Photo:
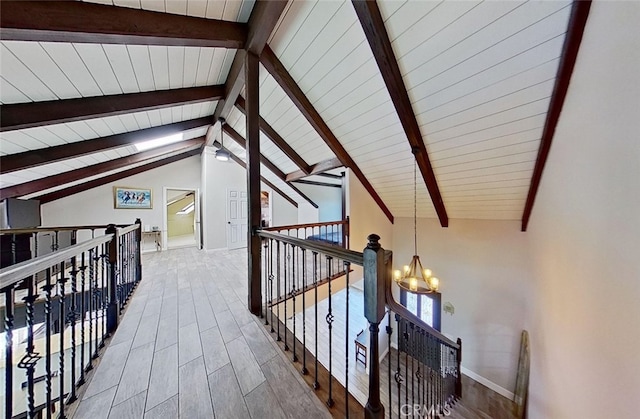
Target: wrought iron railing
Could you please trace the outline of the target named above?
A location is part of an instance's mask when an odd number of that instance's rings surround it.
[[[262,229],[262,231],[279,233],[298,238],[306,239],[339,246],[348,249],[349,247],[349,216],[344,220],[333,221],[327,222],[300,224],[280,226],[271,227]]]
[[[109,224],[104,234],[4,268],[0,270],[0,291],[4,297],[2,309],[4,320],[2,332],[5,336],[4,367],[4,399],[6,418],[65,417],[65,407],[77,399],[77,388],[85,382],[87,372],[91,370],[107,337],[116,329],[119,315],[141,277],[140,241],[141,237],[141,225],[139,220],[133,225],[119,228]],[[36,234],[40,231],[22,231],[4,234]],[[54,229],[58,231],[77,231],[78,227]],[[92,226],[94,234],[98,227]]]
[[[334,415],[360,416],[363,410],[366,418],[401,417],[413,416],[416,408],[442,415],[461,394],[460,375],[461,343],[451,341],[394,300],[391,290],[392,253],[381,248],[376,235],[369,236],[369,243],[362,253],[325,243],[259,229],[257,233],[263,240],[263,266],[262,287],[264,320],[285,351],[290,352],[292,361],[299,364],[302,375],[331,409]],[[366,400],[361,402],[353,395],[362,390],[362,383],[350,384],[351,367],[359,362],[355,357],[355,340],[361,337],[358,327],[353,327],[355,315],[368,325],[367,358],[368,364]],[[354,290],[353,266],[363,266],[363,313],[350,313],[350,295]],[[386,316],[387,348],[381,367],[379,327]],[[337,304],[341,305],[339,312],[345,318],[337,318]],[[339,267],[343,267],[339,275],[334,275]],[[332,278],[322,284],[321,278]]]

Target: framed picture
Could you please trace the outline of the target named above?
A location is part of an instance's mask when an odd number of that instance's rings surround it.
[[[114,208],[119,209],[152,209],[152,189],[125,187],[120,187],[114,186]]]

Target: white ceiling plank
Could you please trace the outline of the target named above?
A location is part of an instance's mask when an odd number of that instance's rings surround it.
[[[64,73],[83,97],[97,96],[103,93],[75,48],[73,44],[68,43],[48,42],[42,42],[41,45],[58,66]]]
[[[8,104],[30,102],[30,99],[23,93],[6,80],[4,77],[0,77],[0,104]]]
[[[220,20],[222,17],[225,5],[225,1],[215,0],[207,0],[206,3],[205,17],[211,19],[216,19]]]
[[[195,83],[200,86],[203,86],[209,84],[208,81],[209,70],[210,70],[214,54],[216,50],[215,48],[201,48],[196,71],[196,78]]]
[[[127,48],[139,89],[142,92],[155,90],[155,86],[149,48],[148,46],[140,45],[127,45]]]
[[[136,121],[139,128],[140,129],[144,129],[152,127],[150,119],[146,111],[144,112],[137,112],[132,114]]]
[[[186,15],[204,18],[206,14],[207,4],[207,0],[186,0],[187,6]]]
[[[63,72],[39,43],[35,42],[31,42],[13,41],[5,44],[21,62],[25,65],[60,99],[68,99],[81,97],[81,95]]]
[[[115,134],[123,133],[129,131],[123,123],[119,116],[112,116],[110,117],[101,118],[108,126],[111,131]]]
[[[83,139],[90,139],[95,138],[101,136],[87,124],[86,121],[74,121],[76,122],[65,123],[64,125],[71,130],[79,135]]]
[[[140,0],[113,0],[113,4],[116,6],[123,7],[134,8],[139,9],[140,7]]]
[[[289,6],[286,10],[281,20],[280,24],[270,39],[269,44],[277,56],[281,56],[292,40],[298,32],[317,3],[316,1],[294,1],[289,3]]]
[[[242,0],[226,0],[224,10],[222,16],[222,20],[232,21],[236,21],[242,5]]]
[[[148,46],[149,50],[152,67],[154,81],[155,83],[155,90],[165,90],[171,87],[169,80],[169,70],[168,47],[164,46]]]
[[[105,121],[101,118],[95,118],[84,121],[89,127],[97,133],[99,137],[109,136],[114,134],[114,132]]]
[[[118,116],[119,120],[121,121],[127,132],[135,131],[140,129],[140,126],[138,124],[136,119],[133,114],[124,114]]]
[[[198,62],[200,58],[201,50],[205,48],[193,47],[184,48],[184,59],[183,82],[183,87],[192,87],[196,86],[196,79],[198,67]]]
[[[184,59],[185,47],[180,47],[168,46],[169,74],[170,88],[174,89],[183,87],[184,79]]]
[[[167,13],[171,13],[181,15],[186,15],[187,13],[187,5],[186,1],[166,1],[165,5],[166,11]]]
[[[234,59],[235,58],[236,50],[226,49],[224,58],[216,84],[224,84],[227,78]]]
[[[226,50],[218,48],[213,50],[213,54],[208,68],[206,68],[207,80],[208,85],[218,84],[222,67],[225,59],[226,54]]]
[[[162,12],[166,12],[167,11],[165,7],[165,0],[140,0],[141,6],[142,9],[152,11]]]
[[[169,124],[173,122],[172,112],[170,108],[162,108],[164,109],[160,109],[160,114],[163,126],[164,125]]]
[[[65,124],[53,124],[43,128],[61,138],[66,142],[70,143],[72,142],[76,142],[84,140],[83,138]]]
[[[103,47],[106,55],[115,74],[123,93],[135,93],[140,92],[140,90],[129,54],[126,46],[124,45],[105,44]]]
[[[101,45],[91,44],[84,44],[78,43],[73,45],[81,58],[84,64],[90,72],[104,95],[108,95],[123,94],[122,90]]]
[[[3,136],[0,142],[0,150],[4,155],[9,154],[21,153],[22,152],[29,151],[28,144],[18,144]]]
[[[163,125],[162,119],[161,115],[160,110],[152,110],[147,112],[147,115],[149,119],[151,127],[152,126],[156,126]]]
[[[0,56],[3,58],[0,61],[0,72],[5,80],[12,84],[13,86],[25,95],[32,101],[38,101],[55,100],[57,97],[54,92],[50,89],[24,64],[5,46],[14,42],[3,41],[0,47]],[[4,94],[0,91],[0,95]]]

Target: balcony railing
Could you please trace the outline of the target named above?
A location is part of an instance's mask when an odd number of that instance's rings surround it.
[[[362,407],[354,397],[355,389],[349,380],[351,363],[359,362],[352,355],[351,345],[360,335],[350,325],[352,316],[362,316],[368,323],[368,386],[364,414],[366,418],[403,417],[413,414],[415,406],[442,416],[461,395],[461,341],[454,342],[435,330],[394,300],[392,293],[392,252],[381,248],[376,235],[369,236],[369,243],[362,253],[324,242],[307,238],[307,232],[300,237],[260,229],[257,233],[263,240],[262,288],[264,300],[262,313],[266,324],[286,351],[291,353],[291,360],[298,365],[303,376],[330,408],[334,416],[354,417],[362,414]],[[364,313],[350,313],[350,291],[355,281],[353,274],[355,266],[361,266],[364,279]],[[387,342],[386,368],[381,368],[380,351],[381,340]],[[379,336],[380,325],[386,317],[387,340]],[[345,304],[345,311],[335,312],[339,289],[344,289],[339,298],[339,304]],[[286,226],[283,231],[299,231],[295,226]],[[322,278],[331,278],[324,284],[320,283]]]
[[[135,224],[124,227],[109,224],[102,235],[96,236],[99,226],[20,230],[4,230],[1,234],[32,236],[32,253],[37,254],[38,235],[46,231],[60,232],[70,231],[74,239],[79,230],[89,230],[93,237],[79,244],[72,243],[66,248],[55,247],[53,251],[4,268],[0,272],[0,291],[4,297],[2,309],[4,318],[3,333],[6,341],[4,355],[4,396],[6,418],[25,417],[65,417],[65,406],[77,399],[77,389],[86,381],[86,373],[92,369],[107,338],[116,329],[119,316],[135,287],[141,279],[141,264],[140,253],[141,225],[139,219]]]

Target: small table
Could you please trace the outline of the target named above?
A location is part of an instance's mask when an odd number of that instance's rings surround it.
[[[355,354],[356,362],[359,361],[366,367],[367,363],[367,343],[368,333],[365,333],[364,329],[357,334],[355,341]]]
[[[162,249],[162,245],[161,232],[160,230],[157,230],[153,231],[143,231],[143,242],[144,240],[144,236],[152,236],[155,242],[156,250],[157,251],[163,250]]]

